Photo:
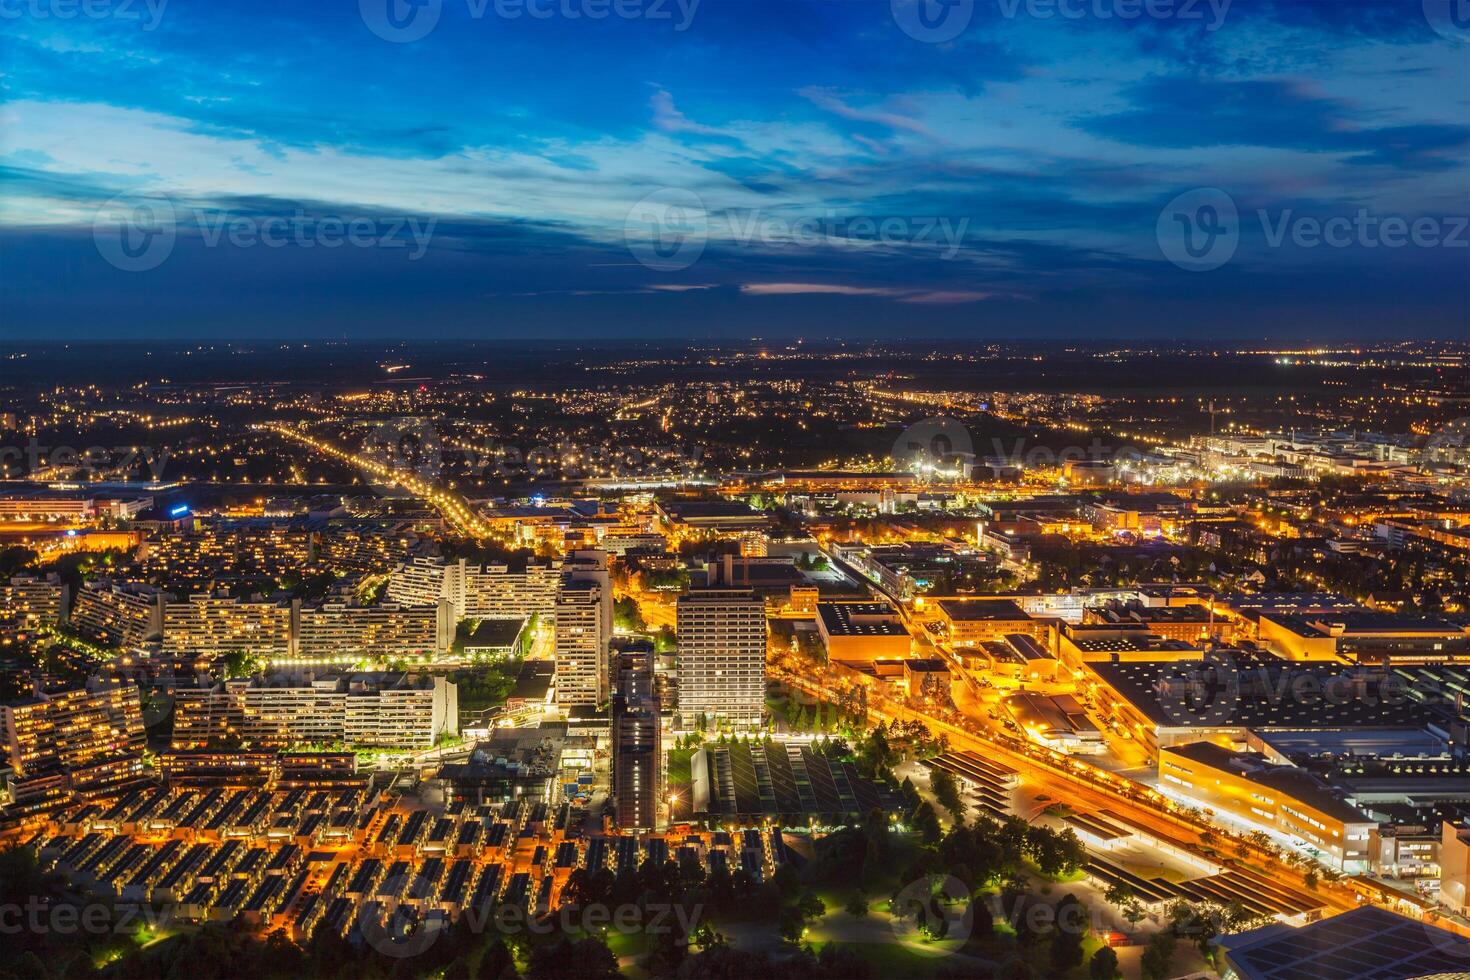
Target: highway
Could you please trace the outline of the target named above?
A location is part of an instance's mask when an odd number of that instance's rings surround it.
[[[491,529],[461,497],[441,488],[410,471],[395,469],[373,458],[345,450],[331,443],[285,425],[267,424],[264,428],[287,439],[358,467],[387,483],[397,486],[427,502],[441,513],[448,524],[465,536],[482,540],[492,537]]]

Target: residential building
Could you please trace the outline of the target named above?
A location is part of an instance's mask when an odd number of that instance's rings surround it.
[[[193,595],[186,601],[166,602],[163,614],[163,650],[166,655],[177,656],[193,654],[209,660],[237,654],[249,654],[269,659],[288,657],[292,644],[292,611],[290,605],[261,601],[244,601],[228,595]]]
[[[609,693],[609,649],[612,633],[612,590],[606,552],[587,550],[574,552],[566,562],[555,608],[556,699],[559,706],[606,704]]]
[[[79,590],[71,621],[76,630],[87,638],[101,644],[126,650],[134,649],[161,638],[165,594],[152,586],[138,583],[119,583],[100,578],[85,585]]]
[[[397,673],[328,674],[319,676],[308,673],[232,680],[206,687],[178,689],[175,695],[174,749],[187,749],[236,740],[255,746],[338,743],[404,749],[431,748],[439,736],[458,734],[457,686],[444,677]]]
[[[677,679],[678,683],[678,715],[688,725],[701,715],[709,720],[722,719],[736,725],[755,725],[760,723],[765,694],[766,629],[764,601],[748,589],[696,589],[680,597],[677,603],[676,628],[678,639]]]

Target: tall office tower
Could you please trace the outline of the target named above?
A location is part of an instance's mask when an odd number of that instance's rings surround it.
[[[606,552],[593,550],[573,551],[564,564],[562,581],[556,601],[555,650],[557,703],[562,706],[586,704],[601,705],[607,701],[609,690],[609,648],[612,632],[612,589]]]
[[[750,589],[696,589],[680,597],[677,604],[677,640],[678,713],[683,724],[689,724],[701,714],[708,720],[723,719],[735,725],[759,725],[765,696],[766,626],[764,601]]]
[[[631,651],[618,654],[616,663],[617,689],[612,712],[612,792],[615,803],[615,822],[620,829],[656,829],[662,782],[660,703],[653,691],[652,651]]]

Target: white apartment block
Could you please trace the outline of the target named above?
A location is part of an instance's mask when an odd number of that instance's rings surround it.
[[[141,584],[120,584],[105,580],[96,580],[80,588],[71,618],[73,626],[85,637],[99,643],[124,649],[134,649],[159,638],[162,630],[165,595],[153,587]]]
[[[722,719],[736,725],[757,725],[761,720],[765,697],[766,619],[763,599],[750,590],[740,589],[696,589],[680,597],[677,603],[677,655],[678,715],[686,726],[702,714],[710,721]]]
[[[458,734],[457,687],[442,676],[369,673],[346,675],[304,675],[232,680],[208,688],[180,689],[175,696],[174,748],[193,748],[236,738],[249,745],[334,744],[405,749],[431,748],[440,734]]]
[[[32,630],[44,625],[55,625],[64,619],[67,611],[68,589],[60,580],[59,576],[53,574],[43,578],[32,576],[17,576],[6,582],[0,582],[0,621],[11,622],[22,630]]]
[[[267,602],[242,601],[230,596],[195,595],[183,602],[165,603],[163,617],[163,652],[170,655],[194,654],[209,657],[223,657],[232,654],[250,654],[266,658],[286,658],[292,651],[292,611],[290,606]]]
[[[441,558],[419,557],[396,567],[390,576],[385,598],[405,606],[429,606],[447,599],[456,621],[466,618],[525,618],[533,615],[548,616],[553,613],[561,575],[555,564],[531,563],[523,570],[513,570],[505,564],[482,565],[461,559],[447,561]]]
[[[320,607],[296,606],[296,656],[303,661],[338,661],[369,657],[389,658],[403,656],[441,653],[447,649],[454,630],[445,606],[407,608],[391,603],[363,607],[328,602]]]

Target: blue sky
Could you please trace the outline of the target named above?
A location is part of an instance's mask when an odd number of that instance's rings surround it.
[[[0,333],[11,336],[662,337],[821,336],[1279,338],[1470,337],[1470,68],[1470,27],[1438,19],[1434,0],[1200,0],[887,0],[414,0],[254,0],[91,0],[0,0]],[[172,215],[164,258],[139,270],[109,262],[107,236],[132,232],[140,201]],[[1218,188],[1238,214],[1219,251],[1193,263],[1171,236],[1206,220],[1191,192]],[[1395,220],[1425,232],[1412,241],[1386,245],[1374,229]],[[1323,243],[1311,228],[1336,219],[1341,235]],[[340,227],[356,219],[362,233],[345,242]]]

